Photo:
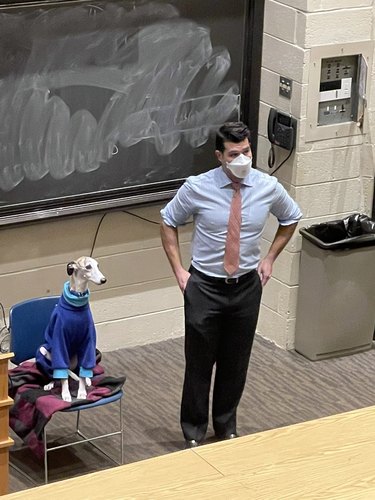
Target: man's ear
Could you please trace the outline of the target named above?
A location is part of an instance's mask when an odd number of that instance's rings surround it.
[[[76,267],[76,265],[74,261],[72,261],[67,264],[67,273],[70,277],[73,274],[74,270]]]
[[[223,159],[223,153],[221,151],[217,150],[215,150],[215,154],[220,163],[222,163]]]

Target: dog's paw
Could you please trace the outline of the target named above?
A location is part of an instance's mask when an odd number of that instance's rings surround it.
[[[67,392],[63,391],[61,395],[63,400],[67,402],[71,402],[72,400],[72,398],[70,392]]]
[[[69,389],[68,379],[62,379],[61,382],[62,389],[61,394],[63,400],[67,402],[71,402],[72,400],[71,395]]]
[[[91,378],[87,377],[85,379],[86,386],[89,387],[93,384],[92,383]]]
[[[79,390],[77,394],[77,399],[85,399],[87,398],[87,394],[86,390]]]
[[[44,384],[44,389],[45,391],[49,391],[53,389],[54,387],[54,383],[53,381],[49,383],[45,385]]]

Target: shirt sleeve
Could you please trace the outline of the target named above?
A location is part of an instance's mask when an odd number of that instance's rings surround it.
[[[275,198],[272,204],[271,212],[278,220],[279,224],[285,226],[293,224],[298,222],[302,217],[302,213],[298,205],[278,181],[275,188]]]
[[[179,189],[173,199],[160,211],[162,219],[166,225],[174,227],[185,224],[194,212],[194,197],[195,199],[191,178],[188,178],[185,182]]]

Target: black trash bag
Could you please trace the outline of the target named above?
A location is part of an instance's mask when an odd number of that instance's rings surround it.
[[[363,214],[352,214],[344,219],[325,222],[310,226],[306,228],[301,228],[299,231],[305,238],[321,248],[334,250],[360,247],[370,245],[375,246],[375,220]]]
[[[325,243],[331,243],[342,240],[347,238],[347,232],[345,224],[343,220],[337,220],[324,223],[317,224],[308,228],[308,232],[320,240]]]
[[[365,234],[375,234],[375,220],[363,214],[353,214],[343,220],[347,233],[347,237],[352,237],[359,236]]]

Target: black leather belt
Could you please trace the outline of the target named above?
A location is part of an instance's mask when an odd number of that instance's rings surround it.
[[[256,270],[254,269],[238,277],[225,277],[225,278],[210,276],[203,273],[199,271],[195,268],[192,265],[188,271],[192,274],[196,274],[203,278],[205,280],[211,282],[229,285],[235,285],[240,283],[244,281],[250,277]]]

